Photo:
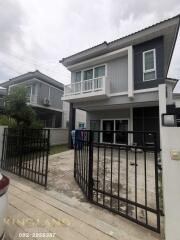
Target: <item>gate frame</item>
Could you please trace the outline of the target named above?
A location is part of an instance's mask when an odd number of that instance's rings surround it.
[[[155,232],[160,233],[160,218],[159,197],[159,193],[158,172],[158,152],[160,152],[160,150],[157,144],[157,136],[156,132],[128,131],[124,131],[124,132],[128,133],[132,134],[136,133],[139,134],[143,134],[143,138],[146,134],[150,133],[154,135],[154,146],[153,150],[154,155],[155,185],[155,187],[156,209],[153,209],[147,206],[132,201],[128,199],[123,198],[122,201],[133,205],[137,207],[139,207],[147,211],[149,210],[151,212],[155,214],[156,214],[157,218],[156,227],[149,225],[138,220],[122,213],[120,211],[116,211],[112,208],[104,206],[101,204],[93,200],[94,183],[93,174],[93,162],[94,164],[93,155],[93,150],[94,146],[93,137],[94,132],[96,132],[101,133],[106,131],[81,130],[76,130],[75,136],[74,157],[74,177],[77,183],[80,187],[82,189],[83,187],[79,181],[77,179],[76,165],[77,163],[77,152],[78,150],[79,152],[77,140],[78,142],[77,132],[86,132],[89,136],[89,138],[87,142],[88,144],[88,177],[88,194],[86,194],[84,190],[83,192],[88,201],[96,205],[106,209],[130,220],[138,224]],[[128,144],[122,147],[126,147],[126,151],[130,148],[134,147],[136,151],[139,146],[138,147],[132,146]],[[123,131],[111,131],[112,132],[123,132]],[[142,147],[139,148],[147,149],[144,146]],[[83,140],[80,140],[82,143],[83,144]],[[117,144],[111,144],[115,146]],[[119,148],[123,146],[119,145]],[[112,195],[111,197],[116,197]],[[119,200],[121,199],[117,197]],[[105,145],[104,142],[103,145]],[[143,141],[145,140],[144,138]]]
[[[48,169],[48,163],[50,147],[50,129],[12,129],[16,131],[16,135],[15,135],[18,139],[20,143],[19,146],[21,146],[18,157],[19,159],[18,161],[13,159],[13,156],[11,156],[12,158],[11,160],[13,164],[13,168],[17,169],[13,171],[14,170],[9,169],[5,166],[6,164],[9,160],[7,160],[7,150],[8,152],[7,143],[8,139],[11,128],[4,128],[3,137],[2,155],[0,161],[0,165],[2,169],[29,180],[33,182],[43,186],[47,189]],[[48,137],[43,137],[43,140],[44,146],[46,150],[41,151],[40,156],[37,156],[37,153],[36,155],[36,159],[33,159],[30,161],[34,161],[36,160],[36,165],[38,160],[39,162],[39,169],[35,168],[35,170],[32,165],[28,170],[27,165],[24,169],[23,160],[28,161],[28,157],[26,160],[26,156],[23,152],[24,143],[23,141],[24,133],[28,133],[25,131],[30,131],[39,132]],[[26,170],[29,174],[27,175],[31,175],[32,172],[35,172],[35,176],[37,173],[38,178],[37,182],[36,177],[35,178],[31,178],[22,174],[22,169]],[[45,165],[44,169],[40,169],[40,163],[42,155],[42,151],[43,153],[43,165]],[[42,178],[40,183],[39,178],[40,174]],[[40,139],[37,139],[37,144],[39,147],[39,143],[38,140]],[[42,170],[42,172],[37,172],[38,170]],[[33,141],[33,144],[36,144],[36,142]],[[33,153],[33,158],[34,156],[34,151]],[[14,158],[17,158],[17,156],[15,157],[14,155]],[[30,145],[32,144],[30,141]],[[32,152],[29,153],[32,154]],[[43,179],[44,176],[44,181]]]

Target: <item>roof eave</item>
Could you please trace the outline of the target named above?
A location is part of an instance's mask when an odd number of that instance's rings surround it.
[[[175,45],[179,29],[180,19],[180,15],[178,15],[174,17],[163,21],[146,28],[134,33],[111,42],[107,43],[108,42],[103,42],[103,43],[91,48],[85,50],[70,56],[66,58],[61,59],[59,62],[63,64],[66,67],[72,65],[72,62],[81,62],[83,58],[91,58],[94,53],[99,54],[99,55],[103,54],[103,51],[111,51],[116,48],[121,48],[124,43],[125,46],[126,42],[130,43],[131,41],[131,45],[136,45],[134,42],[138,40],[141,41],[140,39],[142,38],[148,33],[152,31],[157,32],[159,27],[162,29],[168,26],[169,23],[173,24],[174,20],[176,25],[176,19],[178,19],[178,21],[174,39],[170,57],[168,60],[168,68],[166,68],[165,75],[166,73],[165,77],[167,74],[171,60]]]

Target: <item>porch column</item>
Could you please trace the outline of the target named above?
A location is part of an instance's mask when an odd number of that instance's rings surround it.
[[[165,113],[166,113],[166,104],[167,104],[166,100],[167,102],[166,97],[166,84],[160,84],[159,87],[159,116],[160,126],[159,124],[160,128],[160,145],[161,147],[162,133],[162,114]]]
[[[76,114],[76,110],[77,109],[73,108],[73,103],[70,103],[69,114],[69,135],[68,144],[70,149],[74,148],[73,147],[73,145],[71,135],[71,131],[75,129],[75,124]]]

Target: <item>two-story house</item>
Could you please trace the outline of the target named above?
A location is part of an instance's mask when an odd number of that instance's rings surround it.
[[[8,81],[1,84],[2,87],[6,88],[9,93],[13,87],[20,86],[25,86],[27,89],[27,95],[28,93],[27,100],[28,104],[32,106],[36,113],[39,120],[43,123],[44,127],[53,128],[58,128],[62,127],[63,123],[63,101],[61,100],[64,90],[64,85],[61,83],[45,75],[38,71],[30,72],[11,79]]]
[[[60,61],[71,73],[71,83],[65,86],[63,100],[71,103],[71,115],[74,115],[74,109],[81,109],[87,111],[87,129],[115,131],[117,130],[126,131],[156,131],[159,135],[159,84],[166,84],[168,102],[171,103],[173,89],[177,81],[167,78],[168,71],[177,37],[180,23],[180,15],[156,24],[137,32],[108,43],[104,42],[98,45],[68,57],[64,58]],[[123,132],[119,134],[115,134],[108,132],[103,132],[101,141],[126,144],[131,140]],[[138,138],[131,141],[138,143]],[[71,126],[75,126],[72,122]]]

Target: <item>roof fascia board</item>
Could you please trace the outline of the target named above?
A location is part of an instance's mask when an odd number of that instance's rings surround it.
[[[95,63],[95,64],[99,61],[103,61],[103,60],[105,61],[113,59],[119,56],[124,56],[128,54],[128,52],[129,48],[133,47],[131,46],[130,46],[128,47],[127,47],[107,53],[97,57],[89,59],[73,65],[70,65],[70,66],[66,68],[71,71],[82,68],[87,64],[91,64]]]

